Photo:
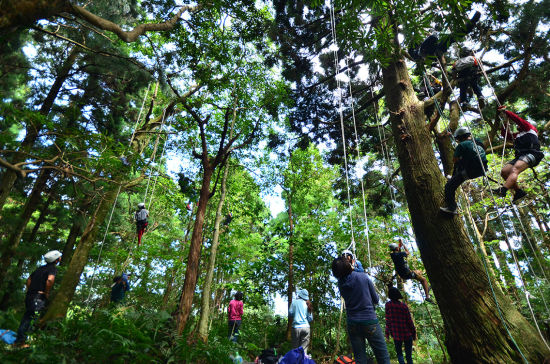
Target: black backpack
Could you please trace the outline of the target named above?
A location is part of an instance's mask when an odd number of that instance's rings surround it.
[[[277,355],[276,349],[272,348],[268,348],[270,349],[264,349],[261,353],[258,358],[259,359],[261,364],[277,364],[280,358],[280,355]]]

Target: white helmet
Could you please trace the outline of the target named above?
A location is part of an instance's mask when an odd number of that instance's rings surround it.
[[[342,252],[341,256],[345,257],[347,256],[351,256],[353,261],[355,258],[354,254],[349,250],[347,249]]]
[[[57,250],[53,250],[48,252],[44,255],[44,258],[47,263],[51,263],[55,261],[62,256],[62,253]]]
[[[399,245],[395,243],[391,243],[390,245],[389,243],[389,249],[392,251],[397,250],[399,247]]]
[[[142,203],[138,203],[138,208],[145,208],[145,203],[141,202]]]

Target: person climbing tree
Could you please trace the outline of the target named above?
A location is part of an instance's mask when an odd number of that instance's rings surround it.
[[[485,105],[485,100],[483,96],[481,88],[479,85],[479,73],[480,61],[472,55],[472,51],[468,48],[462,48],[459,54],[460,58],[452,65],[453,74],[456,76],[460,93],[459,102],[463,110],[469,107],[468,100],[469,102],[469,96],[468,92],[470,88],[477,97],[479,108],[483,109]]]
[[[148,221],[149,213],[147,209],[145,209],[145,204],[143,203],[139,203],[138,205],[138,209],[135,213],[134,218],[136,223],[136,227],[138,239],[138,246],[140,246],[142,237],[147,228],[148,224]]]
[[[419,281],[422,285],[426,296],[425,301],[433,303],[430,297],[429,292],[429,288],[427,280],[423,276],[419,270],[414,270],[414,271],[409,268],[405,258],[409,255],[409,251],[403,243],[401,239],[399,239],[399,244],[393,243],[392,242],[389,246],[391,252],[390,256],[394,264],[396,273],[398,275],[404,280],[413,279]],[[401,252],[401,248],[405,249]]]
[[[354,271],[359,272],[365,272],[361,262],[357,260],[355,256],[351,251],[346,249],[342,252],[341,256],[347,259],[348,261],[351,265]]]
[[[452,215],[456,214],[457,206],[455,198],[456,191],[462,183],[469,179],[471,179],[484,176],[487,169],[487,162],[486,155],[483,144],[480,140],[473,140],[469,129],[465,127],[459,127],[455,133],[455,137],[459,143],[456,148],[454,154],[454,168],[452,176],[445,185],[445,200],[446,206],[439,209],[443,212]]]
[[[379,303],[379,298],[373,284],[368,275],[356,272],[346,258],[341,256],[334,259],[332,263],[332,274],[337,278],[339,291],[345,302],[348,332],[354,355],[357,364],[366,364],[367,360],[365,339],[368,340],[369,344],[373,351],[378,364],[390,364],[390,359],[382,331],[377,318],[375,310],[375,306]]]
[[[44,258],[47,264],[40,267],[33,272],[29,277],[26,282],[25,312],[23,316],[17,332],[17,337],[14,345],[21,347],[29,347],[25,344],[26,338],[26,334],[30,327],[32,321],[36,316],[36,314],[44,309],[55,280],[57,270],[56,266],[61,260],[62,253],[56,250],[52,250],[45,254]]]
[[[224,226],[228,226],[231,222],[233,218],[233,216],[232,212],[229,212],[225,217],[223,224]]]
[[[128,276],[125,272],[120,276],[115,276],[113,279],[113,284],[111,287],[111,303],[116,304],[121,304],[125,297],[125,292],[130,289],[129,285]]]
[[[288,312],[289,317],[293,319],[291,335],[292,334],[291,340],[292,348],[297,348],[301,346],[306,354],[310,340],[310,327],[309,322],[313,321],[312,312],[312,305],[309,299],[309,293],[305,288],[297,291],[297,298],[293,300]]]
[[[506,105],[498,107],[498,111],[504,114],[508,119],[513,121],[517,126],[518,132],[512,134],[508,129],[507,139],[514,139],[515,158],[507,162],[501,171],[501,176],[505,181],[504,185],[492,191],[501,197],[505,197],[508,190],[511,189],[515,191],[514,194],[513,203],[517,202],[526,196],[526,192],[518,187],[517,180],[519,175],[529,167],[533,168],[538,165],[544,157],[538,137],[538,130],[531,124],[511,111],[506,110]],[[502,135],[506,136],[507,128],[502,127]]]
[[[230,301],[228,308],[228,338],[236,343],[239,335],[239,330],[242,322],[243,308],[244,306],[242,301],[243,299],[243,292],[238,291],[235,295],[233,300]]]
[[[442,34],[440,35],[436,28],[419,46],[411,46],[408,50],[409,54],[414,61],[419,62],[427,57],[442,56],[448,50],[451,45],[462,38],[473,30],[476,24],[480,20],[481,13],[476,12],[472,18],[466,22],[464,26],[453,33],[449,34]]]
[[[416,329],[411,317],[411,315],[408,307],[405,303],[398,301],[404,297],[396,287],[390,287],[388,290],[388,297],[390,300],[385,305],[385,313],[386,321],[385,336],[388,340],[391,334],[394,340],[394,344],[399,364],[405,364],[402,351],[403,343],[405,347],[405,355],[407,364],[413,364],[412,355],[412,346],[413,342],[416,338]]]

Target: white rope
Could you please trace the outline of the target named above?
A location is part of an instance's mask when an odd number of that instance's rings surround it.
[[[102,240],[100,245],[100,249],[92,275],[92,278],[88,297],[85,301],[89,304],[90,298],[92,293],[95,277],[96,270],[100,260],[104,243],[106,239],[112,219],[113,215],[119,195],[120,194],[122,185],[119,185],[119,188],[117,192],[115,200],[113,204],[108,222],[108,223],[105,230],[104,236]]]
[[[496,214],[503,228],[506,240],[505,240],[512,256],[521,281],[526,298],[528,306],[534,322],[541,338],[547,347],[550,349],[550,347],[541,332],[532,308],[529,298],[529,294],[522,274],[520,265],[513,248],[510,243],[511,241],[506,230],[506,227],[502,218],[501,214]],[[475,148],[478,158],[483,169],[484,175],[483,177],[487,184],[490,184],[486,175],[486,171],[481,158],[478,148]],[[495,197],[491,189],[489,188],[490,195],[493,202],[493,206],[498,212],[498,205],[496,201]],[[443,75],[454,96],[454,91],[442,66]],[[470,122],[465,118],[461,108],[460,103],[458,105],[462,114],[463,118],[467,124],[469,124],[470,130],[471,128]],[[470,215],[469,204],[468,204],[468,212]],[[513,222],[511,221],[511,222],[513,226]]]
[[[336,32],[335,17],[333,4],[331,0],[329,11],[330,13],[331,29],[333,40],[333,47],[335,70],[337,87],[339,95],[338,99],[339,109],[339,114],[341,130],[343,150],[345,174],[346,179],[347,195],[350,224],[351,236],[351,242],[350,246],[355,255],[355,239],[354,234],[352,210],[350,194],[349,180],[348,171],[347,152],[343,116],[343,110],[342,101],[343,97],[340,82],[337,76],[340,71],[338,56],[338,49]]]
[[[358,134],[357,130],[355,113],[354,108],[353,95],[351,81],[351,77],[349,69],[350,68],[346,56],[345,60],[346,66],[347,71],[346,72],[348,79],[349,88],[350,96],[350,102],[352,113],[353,124],[354,128],[356,149],[357,155],[357,162],[358,164],[362,157],[360,151]],[[364,187],[363,176],[359,178],[360,180],[361,190],[362,196],[363,212],[365,224],[365,227],[364,231],[366,236],[367,242],[367,247],[369,264],[369,268],[372,268],[371,252],[370,247],[369,228],[366,208],[365,191]]]
[[[153,153],[151,157],[151,164],[154,164],[156,158],[156,154],[158,146],[158,142],[159,142],[162,129],[164,125],[166,113],[166,109],[164,109],[162,118],[161,123],[159,135],[158,133],[157,136],[153,150]],[[151,176],[149,176],[147,185],[143,200],[145,204],[145,202],[147,198],[150,182],[151,180]]]
[[[149,83],[148,86],[147,90],[140,109],[136,122],[134,126],[132,135],[130,141],[129,145],[131,145],[134,139],[135,135],[135,131],[136,131],[141,118],[141,116],[146,100],[147,99],[151,83]],[[158,82],[157,85],[158,87]]]
[[[158,165],[157,168],[157,173],[155,177],[155,181],[153,184],[152,191],[151,191],[149,203],[147,208],[149,209],[150,208],[155,191],[158,178],[160,174],[160,165]],[[163,146],[162,152],[160,157],[160,161],[162,161],[166,151],[166,147],[168,140],[168,135],[167,133]],[[168,126],[169,128],[171,123],[169,123]]]

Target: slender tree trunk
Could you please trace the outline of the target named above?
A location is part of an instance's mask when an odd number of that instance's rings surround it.
[[[62,256],[61,265],[65,265],[71,260],[75,244],[78,237],[82,234],[83,230],[83,217],[78,214],[74,216],[72,225],[64,247],[62,252]]]
[[[294,271],[293,267],[294,249],[293,234],[294,230],[294,226],[292,208],[292,199],[291,194],[289,194],[288,201],[288,211],[290,231],[289,242],[289,256],[288,287],[287,293],[288,307],[289,310],[292,302],[294,287]],[[293,321],[292,317],[288,316],[287,326],[286,333],[286,339],[289,340],[291,339],[291,332]]]
[[[79,52],[77,47],[73,47],[70,52],[68,57],[63,64],[42,105],[39,111],[40,114],[46,116],[48,115],[61,88],[68,76],[71,69],[75,62]],[[43,126],[38,120],[28,120],[25,137],[21,144],[19,151],[23,152],[27,152],[31,149],[39,135]],[[10,192],[18,176],[14,171],[6,170],[2,176],[0,187],[0,211],[1,211]],[[26,158],[25,154],[21,153],[14,156],[11,163],[18,163],[23,162]]]
[[[39,230],[41,226],[45,221],[50,211],[49,208],[54,200],[55,194],[56,194],[55,190],[55,186],[50,189],[50,194],[49,192],[48,198],[41,208],[39,216],[35,223],[27,241],[32,244],[36,240]]]
[[[15,270],[8,279],[7,283],[5,285],[6,289],[4,291],[0,300],[0,310],[5,311],[10,307],[10,300],[12,293],[18,289],[18,285],[22,283],[20,278],[22,274],[24,259],[19,259]]]
[[[541,235],[543,238],[543,242],[547,252],[550,252],[550,237],[548,225],[547,225],[545,220],[541,219],[541,218],[540,214],[536,211],[534,207],[530,206],[529,205],[529,210],[533,215],[541,233]]]
[[[226,185],[229,169],[229,164],[227,164],[225,168],[221,184],[221,188],[220,199],[217,206],[213,237],[212,242],[205,281],[201,299],[201,309],[200,318],[198,326],[198,330],[199,336],[202,341],[207,342],[208,338],[208,322],[210,314],[210,302],[213,276],[216,263],[216,257],[219,244],[220,228],[222,217],[222,210],[226,195],[227,192]],[[229,138],[232,139],[232,132]]]
[[[449,218],[438,212],[443,203],[443,190],[444,180],[433,152],[422,106],[414,94],[405,61],[393,54],[393,59],[382,69],[385,94],[408,204],[418,246],[444,321],[446,330],[446,346],[453,363],[514,363],[523,361],[503,324],[502,317],[509,331],[530,362],[541,362],[550,353],[536,331],[489,278],[465,231],[460,217]],[[495,304],[492,291],[499,303],[499,309]]]
[[[0,262],[0,282],[5,281],[5,276],[18,246],[26,226],[37,207],[39,205],[42,193],[46,187],[48,176],[44,177],[47,171],[43,170],[38,177],[32,191],[27,200],[20,215],[16,225],[10,234],[6,242],[2,246]]]
[[[96,241],[97,233],[112,205],[118,192],[118,188],[113,186],[101,199],[98,205],[89,220],[86,226],[75,251],[74,252],[58,290],[47,311],[40,321],[42,323],[64,317],[66,313],[80,279],[83,270],[88,260],[89,253]]]
[[[180,298],[178,309],[176,315],[177,332],[180,336],[185,328],[191,310],[198,276],[198,272],[202,242],[203,228],[206,209],[209,198],[211,180],[214,170],[208,162],[203,164],[204,172],[194,227],[191,239],[186,271],[183,289]]]

